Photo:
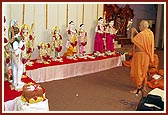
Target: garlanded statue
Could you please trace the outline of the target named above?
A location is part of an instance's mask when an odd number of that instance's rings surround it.
[[[114,40],[118,31],[118,30],[115,29],[114,25],[114,21],[113,20],[109,22],[109,24],[106,29],[106,53],[105,51],[106,55],[110,55],[114,54]]]
[[[51,45],[52,51],[55,51],[54,54],[55,52],[55,56],[54,61],[58,61],[62,62],[63,61],[61,57],[60,58],[60,53],[62,50],[63,45],[61,33],[60,35],[60,28],[57,26],[56,26],[52,28],[52,33],[51,31],[52,35],[52,41]]]
[[[85,28],[84,24],[80,24],[80,27],[78,31],[78,39],[79,53],[79,58],[82,58],[87,59],[88,58],[95,59],[95,57],[90,55],[87,55],[86,52],[86,46],[88,42],[87,33],[85,30]]]
[[[79,57],[84,57],[86,54],[86,49],[85,48],[87,44],[87,32],[85,31],[85,27],[83,23],[82,25],[81,23],[80,28],[78,32],[79,38],[78,37],[79,49]]]
[[[28,65],[32,65],[33,63],[34,62],[30,62],[30,58],[34,50],[34,40],[35,38],[33,30],[34,26],[34,24],[32,24],[31,29],[27,24],[23,24],[22,26],[21,24],[21,32],[20,33],[23,40],[25,41],[26,45],[23,55],[24,58],[25,56],[27,66]]]
[[[105,31],[104,24],[104,20],[101,16],[98,20],[98,24],[95,29],[96,35],[95,33],[94,47],[94,55],[97,56],[104,56],[104,43],[103,39],[105,38]]]
[[[68,58],[68,59],[72,59],[76,60],[77,58],[77,51],[78,53],[77,44],[77,29],[76,29],[73,21],[70,21],[69,23],[69,27],[67,29],[68,39],[66,44],[67,50],[68,51],[64,53],[64,56]]]
[[[51,61],[51,56],[50,58],[51,52],[50,44],[49,43],[41,42],[40,42],[37,47],[38,47],[40,60],[38,63],[40,63],[49,64]]]
[[[9,33],[9,37],[11,41],[10,40],[11,48],[11,59],[12,73],[13,85],[16,90],[21,90],[24,84],[25,83],[21,81],[23,73],[24,65],[26,62],[24,57],[22,57],[22,55],[24,51],[25,47],[25,43],[21,36],[20,35],[19,29],[17,23],[17,21],[13,19],[13,20],[10,21]]]

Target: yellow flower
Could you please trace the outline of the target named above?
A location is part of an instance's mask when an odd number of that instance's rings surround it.
[[[21,96],[21,100],[25,102],[26,102],[26,100],[23,96],[22,94]]]
[[[35,103],[35,100],[31,98],[30,100],[29,98],[29,102],[30,104]]]

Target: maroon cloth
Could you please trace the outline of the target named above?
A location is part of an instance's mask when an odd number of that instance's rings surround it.
[[[32,48],[28,48],[27,53],[32,53],[33,52]]]
[[[23,36],[23,29],[21,29],[20,36],[24,37]]]
[[[50,48],[50,44],[48,42],[48,48]]]
[[[6,63],[8,64],[10,62],[10,58],[6,58]]]
[[[38,50],[40,50],[40,46],[36,46],[38,47]]]
[[[61,40],[62,40],[62,36],[60,35],[59,35]]]
[[[4,37],[4,43],[7,43],[8,41],[6,37]]]
[[[88,43],[86,42],[82,42],[81,45],[84,46]]]
[[[32,35],[30,35],[29,38],[31,41],[33,39]]]
[[[42,56],[42,58],[46,61],[48,61],[50,58],[50,56],[46,55],[48,56]]]
[[[23,45],[21,49],[22,50],[24,50],[25,49],[25,45]]]
[[[85,32],[85,36],[87,36],[87,32]]]
[[[71,34],[71,31],[69,30],[66,32],[69,34]]]
[[[22,63],[25,64],[27,60],[24,58],[22,58]]]
[[[26,72],[23,72],[23,75],[26,75]]]
[[[55,41],[56,40],[56,36],[53,36],[53,39],[51,40]],[[61,40],[62,40],[62,36],[60,35],[59,35]]]
[[[100,25],[98,25],[98,30],[102,30],[100,28]]]
[[[69,34],[71,34],[71,32],[69,28],[67,32]],[[75,30],[77,34],[77,30],[75,28]]]
[[[55,48],[56,51],[59,52],[62,50],[62,46]]]
[[[77,44],[77,41],[74,42],[76,43],[70,43],[74,48]]]

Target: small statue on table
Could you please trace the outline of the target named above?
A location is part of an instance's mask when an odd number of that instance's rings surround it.
[[[21,28],[20,34],[25,43],[25,49],[23,51],[22,55],[25,59],[26,63],[24,65],[23,75],[26,76],[26,65],[33,66],[31,65],[35,63],[33,62],[31,62],[30,59],[32,54],[34,50],[34,40],[35,38],[33,30],[34,26],[34,24],[32,24],[31,29],[27,24],[23,24],[22,23]]]
[[[51,51],[50,44],[48,43],[40,42],[38,45],[39,55],[40,59],[41,60],[37,62],[40,63],[49,64],[51,62],[51,58],[50,55]]]
[[[78,36],[79,50],[79,57],[82,58],[86,58],[86,49],[85,48],[87,44],[87,32],[85,31],[85,27],[83,23],[82,25],[81,23],[80,28],[78,32],[79,38]]]
[[[118,30],[115,29],[114,25],[114,21],[113,20],[109,22],[109,24],[106,29],[106,53],[105,51],[106,55],[111,55],[115,54],[114,45],[114,41],[116,37],[116,35],[118,31]]]
[[[72,59],[77,60],[77,51],[78,53],[77,44],[77,28],[76,30],[75,25],[73,21],[70,21],[69,23],[69,27],[67,29],[68,39],[66,44],[67,50],[68,51],[64,53],[64,56],[68,58],[68,59]]]
[[[87,32],[85,31],[85,27],[83,23],[82,25],[81,23],[80,28],[78,32],[78,37],[79,51],[79,58],[83,58],[86,59],[89,58],[94,59],[96,58],[90,55],[87,55],[86,52],[86,47],[88,40],[87,36]]]
[[[24,82],[21,81],[23,75],[24,65],[26,62],[26,60],[22,55],[24,51],[25,47],[25,43],[21,36],[19,32],[19,27],[18,29],[17,21],[14,19],[10,21],[9,34],[10,41],[11,47],[11,58],[12,74],[13,82],[13,86],[15,90],[21,90],[24,85]]]
[[[104,56],[104,45],[105,31],[104,24],[104,20],[101,16],[98,20],[98,24],[95,29],[96,35],[95,33],[94,47],[94,54],[96,57],[99,56]]]
[[[64,62],[63,61],[61,57],[60,58],[60,53],[62,50],[63,45],[61,33],[60,35],[60,28],[57,26],[56,26],[52,28],[52,33],[51,31],[52,35],[52,40],[51,47],[53,52],[55,49],[55,54],[54,61]]]

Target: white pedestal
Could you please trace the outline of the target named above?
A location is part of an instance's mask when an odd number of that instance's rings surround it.
[[[43,101],[36,103],[31,104],[27,102],[22,101],[21,98],[22,97],[18,97],[15,102],[14,109],[14,111],[32,111],[36,112],[45,111],[49,111],[48,100],[47,98],[45,101]]]

